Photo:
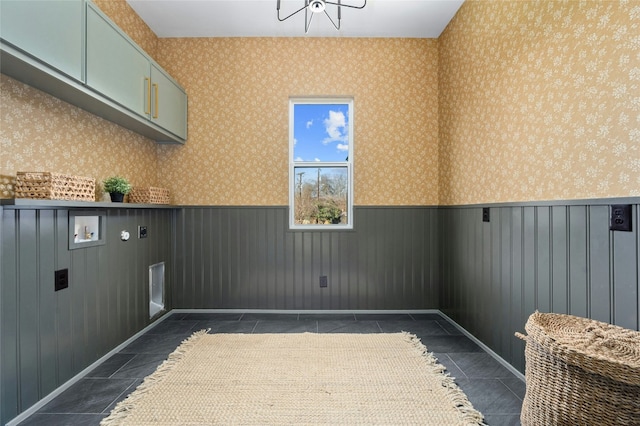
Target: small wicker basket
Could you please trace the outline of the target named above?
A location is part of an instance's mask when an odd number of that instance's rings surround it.
[[[16,176],[10,175],[4,175],[0,174],[0,198],[15,198]]]
[[[15,198],[58,200],[95,201],[95,178],[75,176],[57,173],[45,172],[17,172],[15,188]]]
[[[525,357],[526,392],[521,414],[522,425],[640,425],[640,332],[589,319],[563,314],[548,314],[536,312],[529,317],[525,326],[528,336],[516,333],[519,338],[526,340]]]
[[[134,187],[129,194],[128,199],[129,203],[150,204],[170,204],[170,193],[168,189],[155,187]]]

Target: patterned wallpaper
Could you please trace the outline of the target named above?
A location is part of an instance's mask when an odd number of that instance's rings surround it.
[[[355,97],[355,204],[360,205],[419,205],[485,203],[510,201],[640,196],[640,1],[467,1],[439,40],[276,38],[210,39],[158,39],[123,0],[94,0],[98,5],[185,87],[189,96],[189,139],[185,146],[157,146],[154,142],[8,78],[0,75],[0,197],[7,197],[4,176],[23,170],[44,170],[103,178],[114,173],[127,175],[137,186],[168,186],[175,203],[211,205],[286,205],[288,201],[288,96],[330,95]]]
[[[185,87],[189,97],[189,136],[185,146],[159,146],[159,167],[177,201],[188,204],[238,205],[286,205],[288,201],[288,101],[290,96],[354,96],[354,204],[359,205],[430,205],[438,203],[437,41],[421,39],[222,38],[212,39],[187,39],[159,39],[158,55],[170,73]]]
[[[110,175],[118,174],[128,177],[135,186],[156,186],[157,143],[96,116],[4,75],[0,75],[0,198],[13,198],[13,189],[10,182],[18,171],[47,171],[96,178],[98,183]],[[102,199],[101,188],[96,198]]]
[[[574,199],[640,195],[640,1],[467,1],[439,39],[440,57],[440,204],[456,204],[532,200]]]

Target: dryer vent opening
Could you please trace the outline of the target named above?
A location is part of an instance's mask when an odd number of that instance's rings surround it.
[[[163,262],[149,266],[149,313],[151,319],[160,312],[164,310],[164,287],[165,267],[165,263]]]

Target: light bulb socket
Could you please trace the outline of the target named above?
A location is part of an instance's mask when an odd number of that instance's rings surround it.
[[[324,0],[311,0],[308,7],[314,13],[320,13],[325,11],[326,5]]]

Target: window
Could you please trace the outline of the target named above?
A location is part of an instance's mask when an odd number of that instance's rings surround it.
[[[313,99],[290,99],[290,168],[289,172],[290,192],[290,229],[353,229],[352,203],[353,193],[352,165],[353,161],[353,100],[343,98]]]

